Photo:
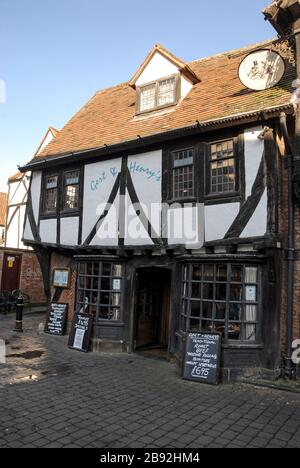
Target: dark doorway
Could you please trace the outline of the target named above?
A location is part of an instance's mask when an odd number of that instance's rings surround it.
[[[142,350],[154,348],[167,350],[169,341],[169,330],[171,275],[171,271],[163,268],[146,268],[137,270],[137,285],[136,308],[136,326],[135,349]]]
[[[2,277],[1,290],[6,291],[10,291],[10,292],[14,290],[19,289],[19,285],[21,266],[21,262],[22,258],[20,255],[8,254],[4,254],[3,266]]]

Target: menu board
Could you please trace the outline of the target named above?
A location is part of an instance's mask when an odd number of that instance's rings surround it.
[[[89,350],[90,342],[92,334],[93,324],[94,319],[93,315],[89,314],[81,313],[76,313],[73,320],[70,333],[68,347],[83,352],[88,352]]]
[[[183,367],[183,379],[190,380],[210,384],[218,385],[220,381],[221,349],[221,334],[217,333],[194,333],[187,336],[186,346]]]
[[[51,303],[47,318],[45,330],[46,333],[54,335],[61,336],[65,334],[65,330],[66,326],[68,310],[68,304],[58,303]]]

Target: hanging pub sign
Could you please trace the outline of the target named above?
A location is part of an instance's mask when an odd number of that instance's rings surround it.
[[[90,342],[92,334],[93,324],[94,319],[93,315],[89,314],[81,313],[75,313],[72,324],[69,338],[68,347],[72,349],[87,353],[89,350]]]
[[[63,336],[65,333],[67,319],[68,309],[68,305],[61,303],[50,303],[50,308],[47,316],[47,320],[45,329],[45,333],[59,336]]]
[[[188,380],[195,381],[209,384],[218,385],[220,381],[221,351],[221,333],[192,333],[187,335],[183,368],[183,379]]]

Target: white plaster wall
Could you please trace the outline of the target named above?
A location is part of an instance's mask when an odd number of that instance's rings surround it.
[[[43,150],[53,139],[54,138],[52,133],[49,129],[48,132],[37,154],[40,154]]]
[[[28,181],[27,183],[25,178],[24,180],[25,184],[24,186],[23,181],[19,181],[13,182],[9,184],[9,198],[8,203],[9,205],[14,204],[18,204],[23,202],[25,195],[26,197],[28,187]],[[27,189],[25,186],[26,184]]]
[[[162,183],[162,150],[158,150],[152,152],[144,153],[131,156],[128,159],[128,168],[139,200],[155,232],[160,236],[161,230],[161,215]],[[128,199],[127,205],[129,210],[128,215],[132,219],[132,211],[130,208],[131,203]]]
[[[56,244],[57,232],[57,220],[55,219],[50,219],[48,220],[42,220],[40,224],[40,235],[42,242],[46,243],[55,244]]]
[[[223,204],[208,206],[205,207],[205,241],[207,242],[216,240],[223,239],[239,212],[240,208],[240,203],[229,203],[227,204]]]
[[[25,227],[23,236],[25,240],[29,240],[30,241],[34,240],[34,238],[31,229],[29,221],[27,216]]]
[[[178,68],[158,52],[156,52],[152,59],[148,64],[136,82],[136,85],[139,86],[155,81],[161,78],[166,77],[178,73]]]
[[[83,242],[85,241],[97,221],[107,202],[118,175],[121,170],[121,158],[120,158],[109,161],[100,161],[96,163],[87,165],[85,166],[84,177],[84,189],[83,212]]]
[[[118,238],[118,227],[119,205],[119,196],[120,198],[119,191],[113,205],[110,209],[106,218],[97,231],[96,235],[91,242],[90,245],[95,246],[106,246],[111,247],[118,246],[119,239]],[[97,214],[97,219],[102,215],[103,210],[101,209]]]
[[[153,245],[153,242],[147,231],[144,227],[140,219],[137,215],[134,207],[130,200],[128,191],[126,191],[125,216],[125,246],[144,246]],[[158,236],[160,236],[160,231],[156,231]]]
[[[268,201],[267,196],[267,190],[265,190],[263,196],[252,217],[243,232],[241,236],[243,238],[260,236],[264,236],[266,232],[267,228],[267,205]]]
[[[245,163],[246,185],[246,198],[250,196],[253,185],[256,178],[261,161],[264,150],[264,141],[258,138],[258,137],[262,131],[262,127],[260,126],[250,129],[246,129],[244,133],[245,149]]]
[[[79,217],[69,217],[65,218],[61,218],[60,244],[65,245],[72,245],[74,246],[78,245],[78,241],[79,221]]]
[[[18,211],[14,216],[12,220],[12,217],[15,212],[15,208],[14,207],[10,207],[8,211],[7,226],[10,222],[11,223],[6,233],[6,244],[5,242],[6,247],[13,248],[20,248],[20,247],[19,243],[22,236],[23,224],[21,226],[20,219],[20,214]]]
[[[189,93],[193,87],[193,85],[185,76],[181,75],[181,99],[184,99]]]
[[[204,243],[204,205],[202,204],[197,207],[189,207],[181,208],[171,207],[168,212],[168,241],[169,245],[185,245],[191,249],[200,249]]]
[[[35,219],[36,223],[38,223],[39,214],[39,210],[41,191],[41,184],[42,174],[39,170],[38,172],[33,172],[32,176],[31,189],[31,196],[32,200],[33,212]]]

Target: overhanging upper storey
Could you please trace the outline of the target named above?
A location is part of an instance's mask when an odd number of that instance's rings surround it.
[[[298,19],[300,18],[300,0],[277,0],[263,10],[263,12],[266,18],[272,25],[280,35],[285,35],[290,33],[292,24]]]

